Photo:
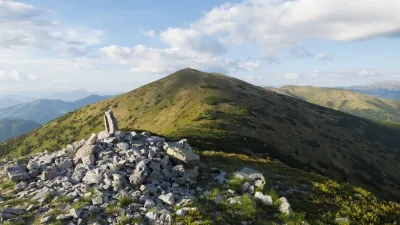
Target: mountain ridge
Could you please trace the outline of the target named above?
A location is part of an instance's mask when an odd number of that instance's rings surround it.
[[[4,141],[10,138],[24,134],[34,129],[38,128],[42,125],[41,124],[31,121],[19,119],[0,119],[0,142]]]
[[[90,105],[63,116],[24,136],[12,139],[0,144],[0,151],[2,155],[28,154],[46,149],[60,149],[65,144],[87,137],[91,133],[103,130],[101,115],[106,110],[111,109],[119,120],[120,127],[124,129],[145,130],[174,139],[188,138],[195,147],[205,150],[215,150],[242,153],[260,156],[271,156],[280,160],[291,166],[308,171],[313,171],[340,180],[365,187],[387,198],[400,199],[399,186],[400,180],[396,171],[400,168],[396,162],[400,156],[398,152],[400,129],[388,127],[360,118],[266,90],[229,76],[206,73],[191,69],[183,69],[166,77],[114,98]]]

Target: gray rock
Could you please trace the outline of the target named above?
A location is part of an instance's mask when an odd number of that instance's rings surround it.
[[[92,199],[92,204],[95,205],[99,205],[103,204],[103,197],[102,196],[98,196]]]
[[[163,180],[164,178],[164,176],[159,172],[155,170],[153,170],[149,176],[148,176],[146,181],[150,183],[151,182],[157,180]]]
[[[118,149],[122,150],[126,150],[125,151],[129,149],[129,144],[128,144],[124,142],[121,142],[117,144]]]
[[[187,140],[181,140],[181,141],[174,143],[176,142],[169,142],[164,144],[164,149],[166,149],[167,154],[176,160],[190,166],[193,165],[198,165],[200,160],[200,159],[199,155],[195,154],[192,150],[190,146],[186,141]]]
[[[242,186],[242,191],[245,192],[248,190],[250,185],[251,185],[250,182],[245,182]]]
[[[247,167],[243,167],[242,169],[234,173],[233,175],[238,178],[244,179],[248,179],[254,181],[259,180],[263,181],[262,185],[266,184],[265,183],[265,179],[262,173],[258,171]]]
[[[158,198],[163,201],[163,202],[168,204],[171,205],[175,203],[175,196],[171,193],[167,193],[169,194],[162,195],[161,194]]]
[[[144,207],[147,208],[153,208],[155,205],[154,201],[150,199],[147,199],[144,204]]]
[[[346,218],[336,218],[335,221],[340,224],[347,223],[350,221]]]
[[[142,166],[144,167],[137,167],[137,169],[130,175],[129,179],[131,184],[136,185],[134,186],[139,186],[146,180],[150,173],[150,172],[146,166]]]
[[[62,221],[71,220],[72,219],[72,215],[68,214],[59,214],[56,218],[57,220]]]
[[[176,165],[178,166],[174,166],[172,169],[172,173],[175,174],[179,175],[180,176],[184,176],[185,172],[185,169],[183,165]]]
[[[280,197],[282,198],[279,198],[280,203],[279,210],[280,212],[288,215],[292,213],[293,212],[290,205],[288,201],[285,197]]]
[[[92,133],[91,137],[86,141],[87,146],[88,145],[92,145],[95,144],[98,139],[99,139],[97,134],[96,133]]]
[[[27,189],[27,183],[25,182],[21,182],[17,184],[16,185],[14,189],[18,192],[23,191],[26,187]]]
[[[40,168],[40,166],[37,162],[33,161],[30,161],[27,166],[27,169],[30,170],[36,170]]]
[[[83,177],[82,181],[87,184],[96,184],[101,183],[102,179],[103,181],[103,176],[100,174],[98,174],[93,171],[88,171],[84,177]]]
[[[271,196],[262,194],[261,192],[256,192],[254,196],[256,200],[257,199],[259,200],[265,205],[271,205],[273,204],[273,200]]]
[[[107,111],[106,111],[104,116],[105,130],[110,134],[114,134],[118,129],[117,121],[113,114],[111,110]]]
[[[233,205],[234,204],[242,204],[241,200],[241,196],[234,196],[236,197],[229,198],[226,200],[230,203],[229,204]]]
[[[214,178],[214,179],[220,183],[221,184],[223,184],[225,182],[226,178],[225,178],[227,174],[226,172],[221,172],[219,175]]]
[[[87,170],[85,168],[76,166],[74,171],[71,177],[74,181],[74,182],[78,183],[81,182],[86,173]]]
[[[55,167],[49,166],[42,172],[41,177],[41,179],[44,181],[48,180],[52,180],[58,175],[58,171]]]
[[[101,140],[108,138],[110,135],[107,131],[108,130],[103,130],[105,131],[101,131],[98,135],[98,139]]]
[[[41,218],[41,222],[42,224],[46,224],[52,220],[52,217],[50,216],[45,216]]]
[[[161,171],[161,167],[160,169],[161,163],[153,161],[152,160],[149,166],[149,168],[150,168],[157,171]]]
[[[95,160],[94,155],[97,149],[97,146],[95,145],[85,145],[78,149],[75,155],[74,160],[75,164],[76,164],[81,161],[82,162],[87,165],[93,165],[94,161]]]
[[[26,170],[25,166],[15,165],[11,165],[13,166],[6,167],[5,170],[8,176],[12,181],[16,182],[29,180],[29,175]]]
[[[78,219],[79,218],[81,213],[81,209],[77,209],[74,208],[70,209],[69,214],[73,216],[74,218]]]

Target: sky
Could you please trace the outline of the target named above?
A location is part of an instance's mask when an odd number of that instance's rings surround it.
[[[0,0],[0,94],[10,94],[40,92],[57,92],[81,89],[101,93],[120,93],[131,90],[187,67],[209,72],[221,72],[260,86],[307,85],[331,87],[340,86],[360,85],[383,80],[400,80],[400,0],[365,0],[359,1],[337,0],[254,0],[233,1],[211,0],[155,0],[151,1],[125,0],[116,1],[108,0],[30,0],[20,1]]]

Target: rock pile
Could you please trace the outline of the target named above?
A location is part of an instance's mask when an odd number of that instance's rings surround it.
[[[56,152],[43,152],[38,155],[15,159],[7,158],[0,164],[4,169],[1,175],[6,177],[13,186],[11,190],[2,191],[0,197],[0,213],[1,221],[23,224],[27,221],[24,216],[33,215],[40,223],[77,224],[175,224],[174,218],[187,216],[191,212],[205,211],[195,207],[200,200],[211,194],[210,188],[217,185],[224,188],[218,195],[212,197],[214,206],[236,206],[242,204],[242,194],[249,196],[260,204],[268,206],[277,205],[280,212],[288,215],[293,213],[289,203],[285,197],[279,198],[279,205],[274,203],[272,196],[262,194],[266,181],[262,173],[246,167],[234,173],[229,174],[216,168],[208,169],[217,174],[211,178],[208,173],[199,176],[200,158],[192,149],[185,139],[178,142],[167,142],[163,137],[153,136],[147,132],[140,133],[119,131],[116,119],[111,111],[107,111],[104,116],[105,130],[97,134],[92,134],[89,139],[75,142]],[[240,189],[236,192],[228,188],[229,179],[238,179],[242,181]],[[205,212],[218,216],[220,211]],[[236,221],[242,224],[253,224],[248,221]],[[206,180],[199,184],[198,177]]]
[[[17,183],[15,187],[16,193],[12,198],[30,199],[39,203],[40,207],[34,206],[24,209],[5,207],[1,212],[1,221],[18,221],[18,216],[30,210],[38,214],[46,212],[48,216],[43,216],[41,223],[47,223],[53,220],[57,220],[74,224],[88,224],[97,221],[107,221],[107,224],[120,224],[121,217],[105,212],[110,210],[123,211],[124,216],[137,221],[146,221],[152,224],[171,224],[175,206],[184,207],[177,213],[184,214],[185,206],[190,204],[193,200],[193,191],[189,190],[189,185],[195,184],[199,173],[199,156],[192,152],[190,145],[184,140],[174,143],[166,142],[164,138],[153,136],[146,132],[141,133],[117,131],[118,127],[113,112],[109,111],[104,115],[106,130],[97,134],[93,134],[89,139],[76,142],[57,152],[44,152],[37,156],[12,160],[4,165],[4,172],[9,179]],[[56,215],[52,215],[48,202],[65,196],[77,205],[82,202],[83,206],[70,208],[69,212]]]

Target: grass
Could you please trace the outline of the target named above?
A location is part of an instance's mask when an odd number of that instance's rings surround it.
[[[89,198],[82,198],[76,202],[74,202],[71,206],[71,208],[80,209],[81,209],[87,205],[89,205],[91,201],[91,199]]]
[[[239,193],[242,192],[242,185],[250,180],[239,178],[234,177],[230,179],[229,179],[227,183],[227,184],[229,188],[230,189],[234,190],[234,191]]]
[[[14,188],[16,184],[16,183],[11,180],[6,181],[5,183],[1,183],[0,186],[1,189],[7,189]]]
[[[118,202],[118,206],[121,207],[125,207],[132,203],[134,203],[134,201],[131,197],[127,196],[123,196],[119,198]]]
[[[253,159],[253,157],[237,154],[207,151],[201,153],[201,161],[206,164],[207,168],[215,167],[224,169],[224,171],[233,172],[238,170],[245,166],[249,166],[263,173],[267,181],[262,194],[271,195],[275,204],[271,207],[265,207],[256,203],[256,208],[257,212],[255,218],[276,213],[279,206],[278,198],[283,197],[274,189],[270,187],[279,183],[281,188],[286,189],[296,186],[308,195],[300,193],[287,196],[287,198],[292,207],[294,214],[290,216],[280,215],[276,224],[280,221],[289,224],[299,224],[298,221],[305,220],[312,224],[335,224],[335,219],[339,217],[344,217],[349,219],[352,223],[359,224],[392,224],[396,221],[400,221],[400,205],[392,202],[382,200],[378,198],[373,194],[361,188],[344,183],[340,183],[315,174],[302,171],[297,169],[291,168],[286,165],[276,161]],[[212,191],[199,206],[201,208],[207,208],[217,195],[222,192],[221,188],[215,187]],[[230,182],[238,186],[242,182],[232,178],[228,183]],[[210,208],[206,214],[216,210],[215,208]],[[360,198],[354,197],[355,194],[361,194]]]

